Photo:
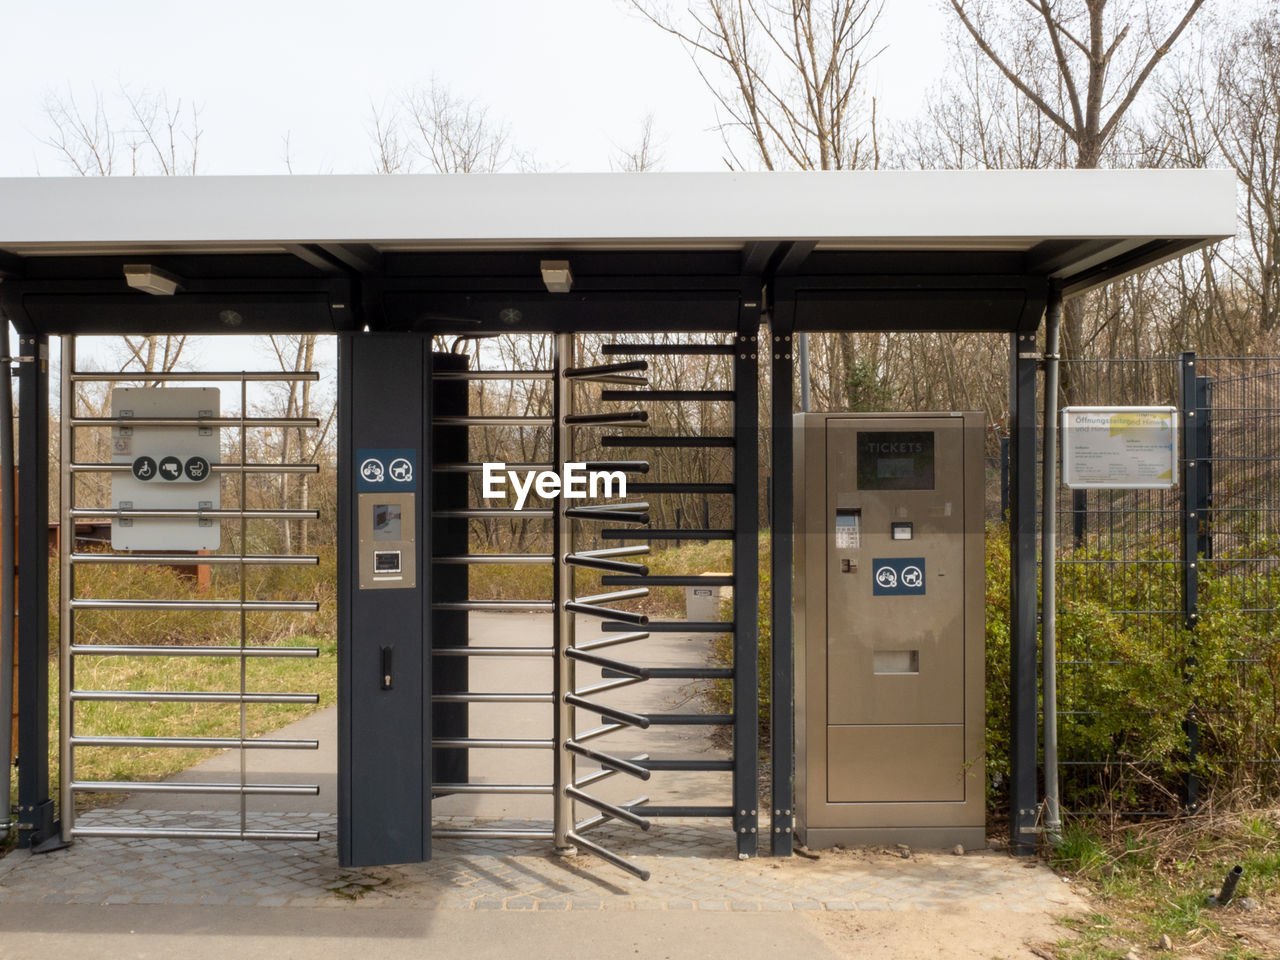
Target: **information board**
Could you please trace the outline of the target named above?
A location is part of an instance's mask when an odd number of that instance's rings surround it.
[[[111,501],[116,509],[161,510],[217,510],[220,506],[220,481],[210,468],[220,461],[220,431],[217,426],[133,425],[123,422],[111,428],[112,463],[129,465],[130,470],[111,473]],[[214,419],[219,416],[220,393],[217,388],[182,388],[115,388],[111,394],[111,417],[122,421],[166,419]],[[217,519],[137,518],[116,518],[112,524],[112,548],[116,550],[216,550],[220,544],[220,523]]]
[[[1178,412],[1176,407],[1101,406],[1097,407],[1071,406],[1062,409],[1062,469],[1064,485],[1070,488],[1121,489],[1159,489],[1172,487],[1177,483]]]

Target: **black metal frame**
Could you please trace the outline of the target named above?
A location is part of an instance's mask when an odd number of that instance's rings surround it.
[[[1048,271],[1061,269],[1073,240],[1024,252],[822,251],[809,242],[750,242],[742,251],[686,250],[618,252],[555,250],[574,264],[573,293],[549,294],[541,283],[538,252],[380,253],[364,245],[302,244],[276,254],[177,254],[148,260],[185,278],[182,292],[169,298],[129,292],[122,283],[123,256],[5,258],[0,310],[24,335],[24,347],[44,348],[49,334],[343,332],[360,330],[435,333],[635,331],[650,329],[731,333],[752,347],[733,356],[739,403],[734,456],[740,508],[735,515],[735,651],[755,668],[757,425],[760,301],[752,292],[766,290],[770,312],[773,560],[773,789],[770,827],[774,853],[790,852],[792,816],[792,643],[790,609],[791,416],[795,334],[801,330],[994,331],[1010,333],[1012,456],[1012,731],[1011,836],[1016,852],[1031,849],[1038,799],[1036,742],[1035,336],[1048,294]],[[21,394],[22,509],[20,609],[35,612],[21,618],[20,802],[27,844],[50,835],[46,753],[45,519],[47,510],[47,371],[43,363],[23,366]],[[1061,281],[1068,294],[1121,274],[1157,248],[1099,250],[1087,271]],[[735,767],[755,771],[755,687],[741,676],[735,690],[736,711],[753,735],[735,738]],[[734,814],[737,831],[755,829],[755,777],[735,777]],[[756,834],[737,832],[741,851],[755,851]]]

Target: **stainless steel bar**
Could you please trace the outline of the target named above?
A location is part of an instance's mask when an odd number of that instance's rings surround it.
[[[64,336],[61,340],[62,353],[60,382],[59,511],[59,581],[58,586],[59,616],[59,807],[62,842],[69,842],[75,825],[74,797],[69,785],[75,778],[74,756],[69,744],[74,731],[75,709],[70,700],[70,692],[74,684],[74,661],[71,650],[74,644],[74,618],[70,613],[70,599],[74,594],[73,568],[70,557],[75,548],[74,508],[75,488],[74,478],[64,465],[75,459],[74,435],[69,422],[76,410],[72,376],[76,366],[76,337]],[[9,711],[9,703],[4,703],[0,708]]]
[[[584,382],[588,382],[604,384],[634,386],[647,386],[650,382],[646,376],[636,376],[624,374],[604,374],[584,379]]]
[[[566,652],[566,656],[574,660],[582,661],[607,670],[611,670],[639,680],[649,680],[649,674],[647,668],[585,651],[579,648],[574,648]]]
[[[198,610],[263,612],[274,611],[297,612],[316,612],[319,608],[318,601],[255,601],[173,600],[150,600],[87,598],[76,598],[69,601],[69,609],[74,610],[101,609],[142,610]]]
[[[582,652],[589,652],[599,649],[643,639],[647,639],[650,635],[647,631],[642,632],[633,632],[616,634],[596,640],[579,644],[576,649]]]
[[[432,786],[433,794],[443,795],[454,794],[483,795],[550,795],[555,792],[552,784],[499,784],[477,783],[439,783]]]
[[[243,473],[266,474],[319,474],[319,464],[277,464],[255,463],[244,464],[222,463],[210,465],[210,472],[216,474],[230,474],[237,475]],[[74,473],[101,473],[130,472],[133,466],[129,463],[77,462],[70,465],[70,470]]]
[[[549,657],[555,654],[555,647],[501,647],[467,646],[469,647],[434,648],[431,653],[435,656],[498,657]]]
[[[628,861],[584,837],[575,830],[568,832],[567,838],[572,842],[583,847],[602,859],[643,881],[649,881],[650,872]]]
[[[234,839],[256,841],[267,841],[272,840],[314,842],[320,839],[319,833],[314,831],[288,831],[221,829],[149,828],[92,826],[75,828],[74,835],[80,837],[146,838],[153,837],[184,839]]]
[[[580,696],[591,696],[643,682],[642,678],[628,677],[615,678],[602,681],[577,690],[576,693]]]
[[[277,381],[285,382],[318,381],[319,375],[317,371],[290,372],[286,371],[254,371],[236,372],[232,371],[212,372],[170,371],[161,373],[140,371],[102,372],[73,371],[70,376],[72,382],[211,382],[234,381],[266,382]]]
[[[595,604],[613,602],[646,597],[651,593],[648,588],[641,587],[582,597],[575,598],[576,603]]]
[[[242,791],[254,795],[300,795],[315,796],[319,794],[319,786],[314,784],[283,784],[249,783],[242,786],[239,782],[191,782],[75,781],[71,785],[74,792],[114,793],[213,794],[237,794]]]
[[[527,371],[505,370],[459,370],[457,371],[435,371],[432,375],[433,379],[440,380],[551,380],[554,376],[554,370],[533,370]]]
[[[489,564],[549,564],[553,562],[553,557],[549,554],[470,554],[460,555],[432,556],[431,562],[437,564],[472,565]]]
[[[432,748],[523,749],[550,749],[556,744],[553,739],[531,738],[478,738],[459,737],[455,738],[432,738]]]
[[[462,508],[435,510],[431,513],[432,518],[454,519],[515,518],[528,519],[549,519],[555,516],[554,510],[550,508],[517,509],[513,508]]]
[[[438,426],[461,426],[472,427],[503,426],[530,427],[545,427],[550,426],[555,422],[553,417],[490,416],[478,415],[459,415],[453,416],[445,415],[432,417],[432,424]]]
[[[243,557],[228,554],[206,555],[190,553],[182,554],[145,554],[135,553],[123,554],[90,552],[71,554],[71,563],[166,565],[190,566],[197,565],[248,565],[257,566],[280,565],[304,565],[315,566],[319,564],[319,557],[315,555],[248,555]]]
[[[320,426],[319,418],[241,417],[211,417],[207,418],[177,417],[72,417],[69,424],[73,428],[93,428],[122,426],[167,427],[211,427],[236,429],[243,428],[315,428]]]
[[[566,787],[568,794],[574,799],[613,817],[632,824],[647,832],[651,826],[650,822],[634,814],[625,808],[597,798],[573,786]],[[644,798],[646,802],[648,798]]]
[[[231,519],[249,520],[266,519],[284,520],[297,519],[319,519],[319,511],[300,509],[193,509],[187,510],[173,509],[161,510],[94,508],[75,508],[70,511],[71,519]]]
[[[553,696],[549,693],[514,693],[476,692],[474,693],[456,693],[436,694],[431,697],[432,703],[553,703]]]
[[[315,647],[249,647],[130,645],[106,644],[73,644],[70,652],[76,655],[111,656],[235,657],[292,658],[314,658],[319,656],[319,649]]]
[[[459,611],[551,611],[555,608],[553,601],[496,601],[492,600],[482,601],[444,601],[431,604],[433,610]]]
[[[432,465],[433,472],[456,473],[477,473],[482,472],[484,464],[480,462],[439,462]],[[525,463],[506,463],[503,468],[507,470],[523,471],[552,470],[556,466],[550,462],[527,462]]]
[[[650,504],[646,502],[628,501],[629,502],[594,504],[587,504],[572,508],[579,513],[596,512],[644,512],[650,509]]]
[[[570,612],[602,618],[607,620],[611,618],[616,621],[643,626],[648,624],[649,620],[647,615],[643,613],[604,607],[572,601],[565,604],[565,609]]]
[[[611,719],[639,729],[649,729],[650,721],[648,717],[640,714],[592,701],[575,694],[566,694],[564,698],[566,702],[577,708],[598,714],[605,719]]]
[[[556,558],[554,643],[556,650],[553,690],[556,705],[553,716],[553,783],[555,790],[553,805],[554,848],[560,853],[573,852],[571,835],[574,824],[573,801],[566,791],[576,778],[574,754],[568,749],[574,735],[574,710],[564,697],[576,688],[574,664],[564,653],[575,645],[575,617],[566,607],[575,595],[573,567],[565,562],[566,555],[573,552],[573,522],[566,514],[568,500],[561,498],[556,505],[557,516],[553,536],[553,554]],[[573,460],[573,431],[565,419],[574,413],[574,391],[571,377],[574,340],[572,333],[557,333],[554,339],[554,410],[556,425],[553,435],[553,458],[557,467]],[[627,369],[647,369],[633,366]]]
[[[580,743],[584,743],[597,738],[602,737],[626,728],[626,725],[621,723],[603,723],[601,725],[579,734],[575,736],[575,742]],[[610,769],[610,773],[615,773],[620,771]]]
[[[591,760],[603,766],[613,768],[645,781],[649,780],[651,775],[649,770],[630,761],[615,757],[584,747],[575,741],[571,740],[565,744],[567,751]]]
[[[626,546],[577,551],[576,556],[601,559],[608,558],[616,558],[647,554],[651,552],[650,545],[630,545]]]
[[[472,829],[433,829],[431,835],[433,839],[522,839],[539,840],[554,839],[555,835],[554,831],[548,830],[530,830]]]
[[[73,747],[155,747],[193,749],[217,749],[232,748],[255,749],[318,749],[318,741],[298,739],[242,739],[238,737],[195,737],[105,736],[72,736],[69,744]]]
[[[85,690],[72,690],[69,696],[73,702],[168,702],[195,703],[263,703],[296,704],[314,704],[319,702],[319,695],[312,693],[262,693],[212,692]]]
[[[591,773],[576,781],[574,785],[580,788],[585,788],[596,783],[617,775],[618,771],[608,768]],[[649,759],[649,754],[641,754],[630,759],[634,762],[645,761]]]

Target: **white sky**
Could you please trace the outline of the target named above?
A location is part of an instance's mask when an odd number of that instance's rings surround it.
[[[724,169],[712,100],[679,43],[631,13],[621,0],[387,0],[367,5],[331,0],[225,0],[207,4],[180,0],[37,0],[0,0],[0,23],[7,41],[0,63],[0,176],[63,175],[71,172],[40,139],[50,134],[42,106],[50,95],[74,95],[83,108],[91,108],[95,89],[112,100],[122,84],[201,105],[201,171],[208,174],[285,173],[283,137],[288,134],[295,173],[371,173],[370,107],[434,76],[459,97],[479,100],[510,126],[513,143],[548,170],[606,170],[620,148],[635,146],[643,116],[652,111],[666,170]],[[929,85],[941,75],[947,18],[935,0],[887,0],[878,34],[887,48],[872,73],[882,118],[914,115]]]

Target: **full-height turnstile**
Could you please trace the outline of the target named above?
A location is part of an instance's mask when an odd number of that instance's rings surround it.
[[[317,840],[319,832],[262,825],[252,809],[255,796],[317,795],[317,784],[265,781],[253,773],[250,755],[272,750],[315,750],[317,740],[254,736],[250,713],[263,704],[316,704],[319,694],[257,688],[253,663],[318,657],[318,647],[270,640],[254,618],[318,612],[315,599],[261,595],[249,578],[274,567],[318,564],[320,558],[287,549],[292,540],[280,527],[318,518],[317,510],[299,507],[251,505],[251,482],[316,474],[315,463],[272,462],[257,455],[263,431],[303,432],[319,427],[316,418],[252,415],[251,388],[316,380],[314,371],[91,371],[78,369],[75,336],[63,337],[61,374],[59,576],[61,775],[61,840],[84,836]],[[132,749],[235,751],[238,761],[235,778],[128,781],[86,777],[85,751]],[[140,806],[159,794],[234,798],[235,816],[214,821],[179,815],[163,823],[97,812],[91,823],[78,823],[75,800],[79,794],[133,794]],[[101,566],[203,570],[189,577],[158,577],[165,594],[102,595],[87,585],[89,568]],[[167,616],[206,616],[207,631],[197,644],[165,637],[130,643],[113,628],[113,619]],[[144,666],[172,658],[205,660],[211,674],[226,666],[216,689],[173,689]],[[143,711],[174,704],[191,704],[188,717],[166,719],[164,733],[145,732]],[[85,712],[115,709],[129,721],[122,732],[107,734],[87,730]],[[81,543],[76,529],[94,523],[111,526],[110,545]],[[87,409],[86,387],[106,386],[108,412]],[[130,676],[155,676],[147,689],[117,685]],[[219,398],[229,386],[234,414],[222,413]],[[216,734],[196,730],[196,721],[223,728]],[[122,575],[110,583],[154,582]],[[269,540],[283,546],[269,553],[260,546]]]
[[[340,457],[340,536],[346,545],[340,565],[340,853],[344,864],[370,864],[428,859],[431,836],[546,840],[562,853],[581,848],[641,877],[645,872],[588,836],[589,830],[614,820],[647,829],[653,816],[712,816],[730,819],[741,855],[756,851],[756,600],[756,330],[751,327],[729,342],[613,343],[602,354],[632,358],[591,365],[574,364],[574,337],[556,334],[550,370],[472,370],[461,355],[431,355],[428,337],[417,335],[348,335],[340,340],[340,401],[344,442]],[[654,436],[641,432],[598,436],[603,449],[731,448],[733,472],[725,478],[645,482],[646,460],[588,461],[586,468],[625,471],[630,494],[692,493],[734,498],[734,527],[714,530],[650,528],[646,502],[631,499],[581,505],[566,500],[524,510],[466,502],[466,476],[482,470],[467,433],[487,429],[546,429],[545,458],[510,468],[560,470],[576,459],[576,432],[646,426],[645,403],[668,401],[733,403],[733,433],[720,436]],[[633,559],[649,552],[648,540],[720,539],[734,542],[734,573],[714,579],[717,585],[736,585],[732,621],[653,623],[643,614],[612,606],[647,595],[649,587],[710,583],[707,577],[654,575]],[[619,774],[647,781],[653,771],[721,770],[732,775],[732,803],[651,805],[644,796],[616,804],[591,792],[594,784]],[[642,714],[609,703],[608,693],[652,678],[733,681],[733,713]],[[615,755],[604,738],[620,730],[691,724],[733,727],[733,759]],[[523,826],[452,823],[432,829],[431,796],[502,793],[549,796],[546,820]],[[733,667],[646,665],[601,651],[645,639],[652,631],[734,635]],[[470,598],[465,571],[478,564],[545,564],[554,567],[554,595],[514,600]],[[648,390],[645,355],[716,355],[730,359],[732,383],[720,390]],[[553,642],[549,646],[474,644],[468,638],[466,615],[478,611],[534,611],[554,614]],[[550,524],[550,553],[474,553],[465,530],[470,520],[518,517]],[[551,380],[551,408],[521,416],[493,416],[467,409],[467,382]],[[552,756],[550,783],[473,781],[466,758],[474,750],[545,750]],[[502,691],[472,690],[465,664],[480,656],[553,663],[548,686]],[[549,704],[552,712],[545,730],[512,730],[497,737],[470,734],[469,710],[494,703]],[[579,413],[574,390],[602,384],[601,401],[630,406],[619,412]],[[575,589],[573,570],[602,570],[606,592],[581,597]],[[581,687],[575,679],[578,663],[601,669],[603,680]],[[578,616],[599,619],[602,637],[578,638]],[[617,546],[580,548],[586,529],[597,540],[620,541]],[[390,469],[396,459],[411,465],[412,481]],[[593,725],[578,722],[582,715],[600,717]]]

